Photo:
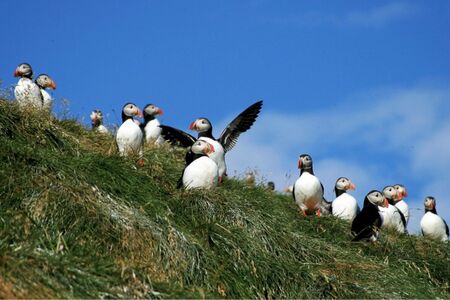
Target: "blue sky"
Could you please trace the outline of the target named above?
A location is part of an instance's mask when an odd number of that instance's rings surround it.
[[[117,123],[122,105],[129,100],[141,106],[154,102],[165,111],[161,123],[185,129],[197,116],[207,116],[214,122],[216,136],[234,116],[256,100],[264,99],[263,112],[254,127],[242,136],[237,145],[227,157],[230,173],[240,175],[248,169],[256,169],[261,179],[274,180],[279,189],[294,182],[298,174],[296,163],[299,153],[312,154],[317,176],[324,182],[327,198],[331,200],[334,181],[338,176],[349,176],[358,187],[354,194],[360,202],[369,190],[396,183],[405,183],[409,192],[408,202],[413,209],[409,230],[416,233],[423,210],[423,198],[433,194],[438,200],[438,211],[450,223],[450,33],[450,1],[440,1],[146,1],[0,1],[2,37],[0,52],[0,78],[3,88],[12,87],[17,80],[11,76],[19,62],[30,62],[36,74],[47,73],[57,82],[58,89],[52,94],[58,101],[68,98],[70,115],[87,124],[91,109],[102,108],[109,125]]]

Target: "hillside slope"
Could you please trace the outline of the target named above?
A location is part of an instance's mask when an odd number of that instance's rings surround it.
[[[172,298],[176,297],[279,298],[423,298],[450,298],[450,246],[416,237],[405,237],[390,233],[384,234],[380,245],[350,242],[349,224],[331,217],[305,218],[300,216],[291,198],[274,194],[261,187],[250,187],[237,180],[227,180],[224,186],[208,192],[175,190],[175,185],[183,166],[183,151],[167,148],[145,150],[145,167],[137,168],[134,160],[119,158],[113,138],[93,133],[71,120],[60,121],[41,114],[24,113],[10,102],[0,101],[0,298],[83,298],[118,297]]]

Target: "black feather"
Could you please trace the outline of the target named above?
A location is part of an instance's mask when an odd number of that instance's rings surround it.
[[[352,241],[363,240],[369,239],[376,234],[382,223],[382,220],[379,214],[379,210],[377,206],[369,201],[366,195],[364,202],[364,206],[360,213],[356,216],[352,223],[351,230],[355,237]]]
[[[228,125],[221,134],[218,140],[223,147],[225,152],[229,151],[233,148],[236,143],[238,139],[240,134],[246,131],[251,128],[262,108],[263,101],[258,101],[250,106],[242,112],[232,121]]]
[[[196,138],[189,134],[181,130],[168,126],[163,125],[159,125],[160,128],[162,128],[161,136],[167,141],[171,143],[173,145],[179,145],[183,147],[188,147],[192,146],[195,142]]]
[[[449,228],[447,224],[444,219],[442,219],[446,227],[446,232],[448,238],[449,235]]]

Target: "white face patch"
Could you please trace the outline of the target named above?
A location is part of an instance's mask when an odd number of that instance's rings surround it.
[[[431,197],[427,197],[424,202],[425,208],[429,209],[433,209],[435,206],[435,199]]]
[[[31,66],[27,64],[23,64],[19,65],[17,69],[18,69],[19,72],[23,75],[27,75],[32,73]]]
[[[310,168],[312,165],[312,158],[308,155],[304,155],[306,156],[301,156],[300,158],[302,162],[302,167],[303,169],[308,168]]]
[[[123,109],[123,111],[126,116],[130,116],[131,117],[137,114],[137,107],[133,104],[130,104],[126,105]]]
[[[147,114],[153,116],[158,114],[159,110],[159,108],[153,105],[150,105],[145,108],[146,115]]]
[[[201,140],[198,140],[192,145],[191,150],[194,153],[199,154],[204,153],[204,150],[209,147],[207,146],[210,145],[206,142]]]
[[[388,186],[384,188],[383,191],[384,196],[389,199],[397,199],[398,191],[392,186]]]
[[[93,119],[100,120],[100,122],[103,118],[101,111],[92,111],[90,115],[91,120],[95,120]]]
[[[350,182],[349,181],[347,178],[343,177],[342,177],[338,179],[335,186],[338,190],[347,190]]]
[[[195,121],[196,129],[197,131],[202,132],[209,130],[211,128],[211,124],[208,121],[208,120],[201,118],[202,119],[198,119]]]
[[[383,206],[384,202],[384,197],[380,192],[376,191],[371,193],[367,196],[369,201],[374,204],[379,206]]]

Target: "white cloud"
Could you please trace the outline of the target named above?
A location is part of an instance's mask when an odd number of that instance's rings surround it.
[[[415,159],[413,163],[414,170],[418,172],[425,172],[426,174],[439,173],[444,173],[449,169],[450,165],[450,121],[447,120],[442,122],[442,126],[434,131],[430,131],[426,137],[417,145],[414,155]],[[449,185],[450,181],[446,184]]]
[[[289,183],[293,183],[298,176],[296,165],[298,155],[302,153],[312,154],[316,173],[324,184],[327,198],[331,200],[334,181],[340,176],[348,176],[359,186],[355,194],[360,202],[368,191],[375,188],[382,189],[386,184],[403,183],[408,187],[411,197],[411,204],[418,208],[419,217],[423,212],[423,197],[429,194],[442,198],[440,202],[440,213],[450,222],[450,205],[446,201],[446,195],[450,195],[450,152],[450,123],[447,116],[450,111],[450,89],[414,87],[408,89],[382,90],[354,96],[347,101],[323,110],[298,114],[264,111],[251,130],[243,134],[236,146],[226,157],[230,176],[236,169],[240,174],[249,168],[256,168],[265,179],[275,181],[278,191]],[[420,220],[415,217],[410,223],[410,232],[417,232]],[[228,117],[218,128],[223,128],[232,117]]]
[[[367,11],[356,11],[348,13],[342,20],[343,23],[353,25],[360,25],[370,27],[380,27],[385,25],[398,19],[410,16],[417,12],[417,7],[409,3],[396,2],[392,2],[387,4],[383,6],[377,7],[371,10]]]
[[[412,16],[418,12],[419,10],[417,6],[408,2],[392,2],[387,4],[364,10],[355,10],[344,13],[333,13],[335,14],[314,11],[306,12],[299,15],[291,15],[275,18],[270,18],[270,21],[275,24],[291,26],[312,26],[329,25],[345,27],[351,26],[354,27],[361,27],[378,28],[386,26],[391,23]]]

